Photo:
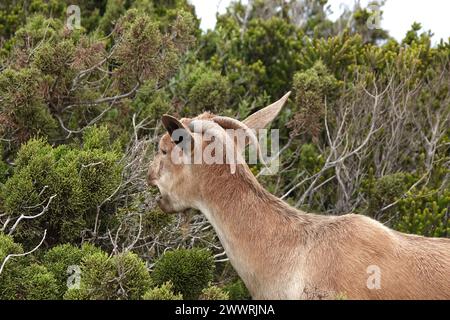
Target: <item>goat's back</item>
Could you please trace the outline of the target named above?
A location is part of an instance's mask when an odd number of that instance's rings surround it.
[[[347,215],[342,217],[332,218],[327,222],[322,223],[312,235],[316,238],[310,248],[307,259],[308,263],[307,267],[312,275],[305,285],[305,294],[308,299],[308,295],[317,291],[317,296],[332,298],[341,295],[349,299],[450,299],[450,239],[438,238],[429,238],[404,234],[391,230],[374,220],[367,217],[356,215]],[[327,292],[332,294],[327,296]]]

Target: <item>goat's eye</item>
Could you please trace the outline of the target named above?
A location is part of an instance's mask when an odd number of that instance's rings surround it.
[[[164,155],[168,154],[167,153],[167,151],[165,150],[161,150],[161,153]]]

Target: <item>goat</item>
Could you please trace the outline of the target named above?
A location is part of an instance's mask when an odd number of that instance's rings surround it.
[[[179,154],[183,159],[193,156],[180,146],[189,140],[194,142],[194,147],[203,150],[208,146],[208,142],[200,141],[204,132],[196,132],[191,124],[200,121],[220,139],[226,139],[226,130],[231,128],[258,129],[265,128],[278,114],[288,98],[288,93],[277,102],[257,112],[242,122],[233,119],[206,113],[192,119],[186,118],[179,120],[168,115],[162,117],[163,124],[167,131],[160,140],[158,152],[149,167],[148,176],[149,185],[158,186],[161,196],[157,203],[165,213],[182,212],[190,208],[198,209],[205,215],[214,228],[231,263],[247,287],[253,299],[335,299],[341,297],[348,299],[450,299],[450,239],[429,238],[397,232],[366,216],[351,214],[340,216],[326,216],[306,213],[292,207],[267,191],[260,185],[245,162],[238,164],[234,173],[229,171],[229,164],[191,164],[174,162],[170,154]],[[377,285],[371,285],[371,280],[378,280]],[[182,133],[174,139],[174,131]]]

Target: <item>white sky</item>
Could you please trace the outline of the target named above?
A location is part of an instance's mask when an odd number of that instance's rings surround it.
[[[382,10],[384,11],[383,18],[381,22],[381,26],[389,31],[391,35],[398,40],[402,39],[414,21],[421,23],[424,30],[431,30],[435,35],[434,42],[438,42],[441,38],[448,39],[450,36],[450,0],[387,0],[385,5]],[[216,20],[215,14],[218,8],[220,13],[224,13],[231,0],[189,0],[195,6],[197,15],[201,20],[201,28],[205,30],[214,28]],[[354,0],[329,0],[328,2],[331,6],[332,11],[336,13],[332,18],[337,15],[342,10],[342,6],[353,6]],[[365,6],[370,0],[361,0],[361,3]]]

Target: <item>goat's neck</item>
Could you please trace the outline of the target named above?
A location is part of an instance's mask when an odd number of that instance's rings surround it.
[[[287,264],[282,259],[289,256],[293,247],[305,242],[301,239],[302,234],[301,230],[310,222],[308,216],[292,208],[262,188],[254,178],[247,176],[248,180],[234,179],[218,179],[210,180],[202,193],[202,199],[198,204],[198,209],[203,212],[213,226],[231,262],[246,283],[250,282],[255,283],[254,276],[264,277],[255,282],[263,282],[265,276],[270,277],[266,274],[279,269],[276,265],[282,263]],[[249,282],[244,280],[248,277],[253,277]],[[268,267],[268,263],[274,264],[273,268]]]

